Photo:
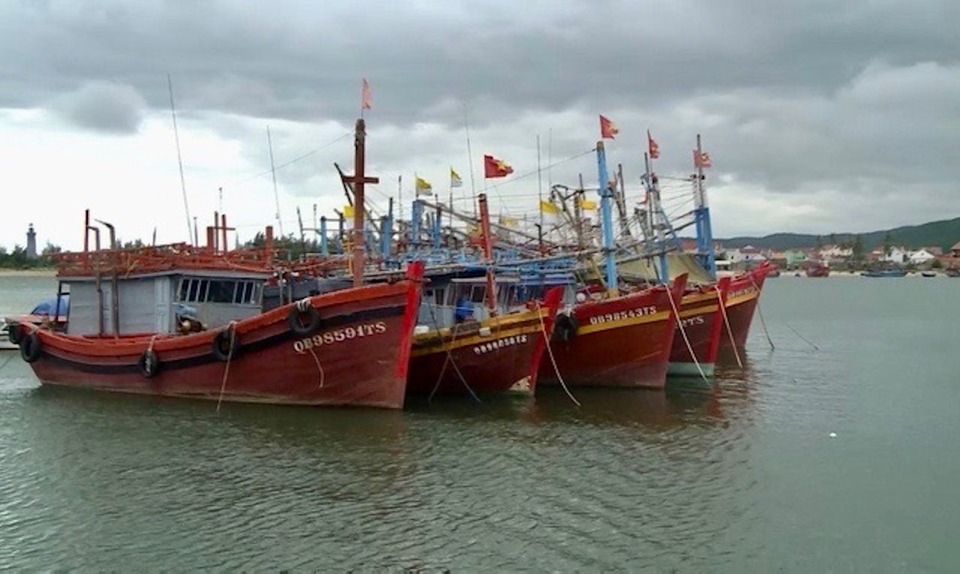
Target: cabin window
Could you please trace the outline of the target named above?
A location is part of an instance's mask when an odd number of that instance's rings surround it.
[[[201,280],[194,279],[189,281],[189,288],[188,295],[186,301],[191,302],[196,302],[200,300],[199,297]]]
[[[471,291],[471,295],[470,300],[475,303],[483,303],[485,299],[485,286],[474,286]]]
[[[212,280],[208,282],[209,288],[209,294],[207,301],[215,303],[235,303],[235,293],[237,285],[237,281]]]

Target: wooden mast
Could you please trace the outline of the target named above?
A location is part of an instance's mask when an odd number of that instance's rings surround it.
[[[354,224],[352,232],[353,242],[353,253],[352,260],[353,280],[354,288],[362,285],[365,255],[364,219],[365,207],[364,185],[368,183],[379,184],[379,178],[365,176],[365,121],[361,117],[356,123],[355,134],[355,167],[353,176],[343,177],[344,181],[353,184],[354,196]]]
[[[486,293],[487,305],[491,316],[497,315],[495,283],[493,266],[492,239],[489,213],[486,195],[482,193],[478,197],[479,211],[481,227],[481,237],[484,253],[485,262],[487,266],[486,275]]]

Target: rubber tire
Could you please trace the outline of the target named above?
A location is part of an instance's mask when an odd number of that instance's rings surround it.
[[[6,327],[8,335],[8,340],[13,344],[18,346],[23,338],[22,332],[20,328],[20,324],[16,321],[9,323]]]
[[[155,376],[161,370],[161,364],[155,351],[147,350],[138,358],[137,366],[142,376],[149,379]]]
[[[321,325],[321,318],[318,310],[312,306],[307,307],[306,311],[299,311],[295,305],[290,310],[288,317],[288,325],[291,331],[297,335],[302,337],[306,337],[312,335],[318,331]],[[306,325],[300,320],[305,317],[309,320]]]
[[[42,348],[42,344],[38,334],[34,331],[29,334],[19,342],[21,357],[28,363],[34,363],[40,356]]]
[[[231,347],[230,343],[231,335],[231,329],[227,328],[220,331],[214,338],[212,344],[212,351],[214,356],[221,361],[226,361],[231,358]],[[236,357],[239,353],[240,349],[240,342],[238,337],[234,334],[232,357]]]
[[[568,342],[575,338],[578,328],[578,326],[576,318],[565,313],[560,313],[555,316],[554,324],[553,339],[561,341]]]

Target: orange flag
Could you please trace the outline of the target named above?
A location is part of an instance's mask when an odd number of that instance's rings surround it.
[[[615,139],[615,137],[619,132],[618,128],[615,123],[601,114],[599,115],[601,136],[602,139]]]
[[[712,162],[710,157],[707,152],[698,152],[697,150],[693,150],[694,158],[694,163],[695,167],[702,168],[707,168],[712,167]]]
[[[484,166],[485,178],[497,178],[504,177],[512,173],[513,173],[513,168],[501,160],[497,159],[490,155],[484,155]]]
[[[367,80],[365,78],[362,80],[361,103],[361,110],[367,110],[371,109],[372,105],[372,97],[370,87]]]

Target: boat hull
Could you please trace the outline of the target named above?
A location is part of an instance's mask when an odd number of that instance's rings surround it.
[[[766,276],[766,267],[762,266],[755,270],[732,277],[726,296],[724,308],[725,333],[720,334],[720,350],[745,347],[754,315]]]
[[[550,353],[541,360],[539,384],[550,386],[562,383],[571,386],[661,388],[665,386],[667,369],[675,328],[675,315],[672,310],[671,296],[678,300],[687,279],[685,275],[676,280],[670,292],[663,286],[614,298],[575,305],[571,312],[577,326],[575,335],[567,341],[554,337],[550,344]]]
[[[713,377],[715,365],[719,351],[723,324],[723,303],[730,284],[730,278],[723,278],[716,284],[703,287],[682,297],[679,311],[680,315],[673,341],[667,373],[671,376],[684,377]]]
[[[411,354],[407,392],[414,394],[440,394],[453,395],[474,393],[479,394],[501,393],[513,389],[532,393],[537,383],[538,367],[546,345],[545,333],[550,333],[562,290],[557,288],[548,293],[543,304],[528,310],[482,321],[472,325],[458,325],[451,329],[416,336]]]
[[[40,345],[32,366],[41,383],[109,391],[216,400],[281,404],[403,408],[410,346],[419,299],[420,281],[409,281],[358,288],[308,298],[309,303],[321,317],[319,327],[312,332],[294,331],[288,319],[295,306],[290,304],[232,324],[235,351],[218,354],[213,347],[218,336],[229,341],[229,328],[179,336],[78,337],[35,329]],[[143,358],[148,350],[155,353],[155,368],[149,376]]]

